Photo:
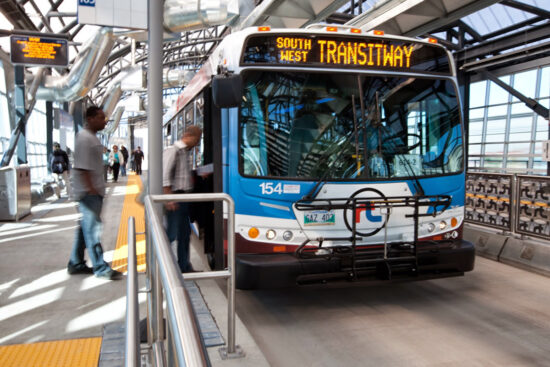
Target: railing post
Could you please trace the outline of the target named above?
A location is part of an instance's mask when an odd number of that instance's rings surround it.
[[[147,342],[149,346],[153,345],[154,341],[152,320],[153,310],[152,288],[153,284],[152,280],[153,262],[152,237],[147,225],[147,215],[145,219],[146,225],[146,286],[148,290],[147,295],[147,316],[146,320],[147,324]]]
[[[510,229],[512,233],[517,233],[516,230],[517,230],[516,221],[519,216],[519,202],[520,204],[519,195],[518,181],[517,174],[513,174],[511,178],[510,187]]]
[[[235,290],[236,286],[235,264],[234,221],[235,213],[234,202],[230,196],[223,193],[217,194],[192,194],[148,195],[145,200],[148,239],[147,248],[148,269],[151,287],[148,314],[148,325],[152,331],[149,344],[153,346],[153,361],[163,362],[158,355],[160,342],[165,352],[164,356],[169,364],[188,365],[208,365],[208,356],[201,342],[200,333],[196,320],[193,316],[192,305],[183,283],[183,279],[162,224],[161,212],[156,208],[162,203],[172,201],[187,202],[222,201],[227,202],[228,214],[227,218],[228,238],[228,270],[185,274],[185,279],[191,280],[225,278],[227,282],[228,298],[228,325],[227,348],[222,347],[219,351],[223,359],[232,358],[238,358],[244,356],[242,349],[235,344]],[[163,300],[166,296],[166,332],[164,324]]]
[[[228,284],[228,346],[227,353],[231,354],[235,353],[235,284],[236,280],[235,267],[235,246],[234,239],[235,241],[234,224],[234,203],[231,201],[227,201],[228,205],[228,220],[227,224],[228,232],[228,266],[230,273]]]
[[[138,293],[137,268],[136,249],[135,221],[134,217],[129,217],[128,222],[128,245],[127,290],[126,313],[126,329],[125,352],[125,367],[136,367],[141,365],[140,358],[139,323],[139,307],[137,295]]]

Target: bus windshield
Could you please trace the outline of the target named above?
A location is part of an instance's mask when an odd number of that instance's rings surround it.
[[[425,78],[404,76],[368,76],[350,73],[315,73],[280,71],[248,70],[243,73],[244,91],[239,120],[240,171],[245,176],[286,178],[291,179],[359,180],[421,177],[462,172],[463,167],[463,147],[458,100],[454,83],[446,79]]]

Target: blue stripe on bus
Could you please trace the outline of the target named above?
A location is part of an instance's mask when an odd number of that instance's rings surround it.
[[[292,211],[292,205],[295,201],[299,200],[313,187],[314,183],[312,182],[295,181],[249,178],[240,177],[236,172],[232,172],[232,178],[229,184],[230,190],[230,195],[235,199],[235,208],[237,214],[256,215],[284,219],[295,219],[294,215]],[[452,198],[451,207],[464,206],[464,187],[460,184],[464,178],[464,174],[458,175],[428,178],[419,180],[426,195],[450,195]],[[281,183],[281,188],[285,185],[299,185],[301,190],[299,194],[279,193],[269,195],[263,194],[261,184],[267,182],[271,183],[274,187]],[[408,180],[407,183],[413,196],[416,192],[414,180]],[[375,184],[383,184],[380,181]]]

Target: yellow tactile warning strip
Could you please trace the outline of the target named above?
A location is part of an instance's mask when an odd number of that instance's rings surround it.
[[[127,272],[128,243],[127,239],[128,223],[128,218],[132,215],[135,219],[135,225],[136,233],[145,233],[144,207],[139,203],[136,200],[142,189],[142,184],[140,176],[130,173],[128,177],[125,196],[118,233],[116,246],[111,267],[114,269],[123,272]],[[145,271],[145,234],[136,235],[137,271]]]
[[[97,367],[99,359],[102,337],[95,338],[75,339],[69,340],[41,342],[37,343],[16,345],[0,346],[0,366],[7,367]]]

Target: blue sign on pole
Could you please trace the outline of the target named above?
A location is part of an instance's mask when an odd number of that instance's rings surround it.
[[[96,0],[79,0],[79,5],[84,6],[88,6],[95,7]]]

